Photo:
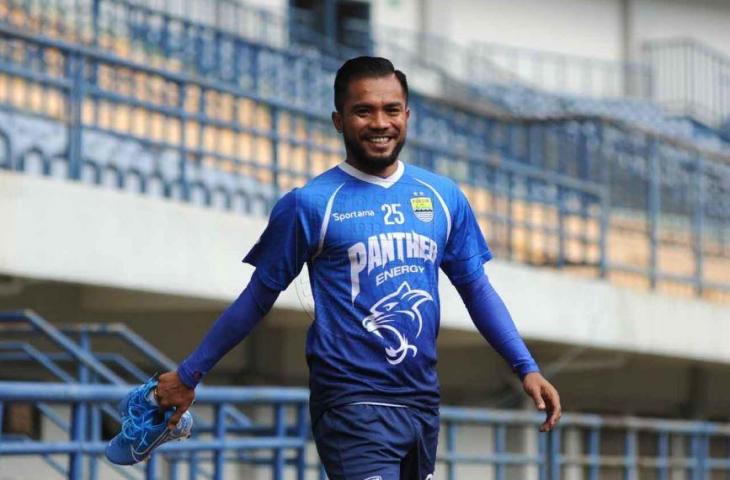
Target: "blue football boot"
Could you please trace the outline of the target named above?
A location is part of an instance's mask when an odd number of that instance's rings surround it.
[[[168,429],[167,422],[173,414],[174,410],[162,412],[154,399],[154,390],[157,385],[156,379],[151,379],[147,383],[132,390],[120,403],[119,408],[122,419],[122,425],[121,432],[110,441],[105,452],[108,459],[113,463],[120,465],[130,465],[138,463],[146,459],[152,452],[156,448],[168,441],[188,438],[192,429],[193,421],[191,414],[186,411],[174,429]]]

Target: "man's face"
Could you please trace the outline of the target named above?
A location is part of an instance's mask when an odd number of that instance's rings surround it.
[[[334,112],[332,116],[335,127],[342,132],[348,156],[362,168],[370,172],[378,172],[394,163],[405,142],[406,137],[407,123],[410,113],[406,105],[406,99],[401,85],[396,76],[392,75],[372,78],[366,77],[350,81],[348,92],[341,112]]]

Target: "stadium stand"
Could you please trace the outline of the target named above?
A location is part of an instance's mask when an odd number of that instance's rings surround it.
[[[604,276],[614,273],[645,279],[644,285],[678,287],[722,297],[725,288],[713,267],[701,269],[700,264],[725,265],[723,239],[726,214],[723,176],[727,169],[727,156],[598,115],[550,118],[507,117],[414,94],[410,105],[415,114],[409,153],[411,161],[448,175],[464,183],[490,232],[496,232],[491,244],[512,259],[560,267],[573,266]],[[306,99],[317,95],[305,89],[262,87],[281,84],[307,70],[325,80],[332,77],[324,61],[254,46],[248,74],[261,92],[269,91],[276,99],[221,82],[137,64],[93,49],[24,33],[10,26],[2,27],[17,40],[7,44],[3,56],[13,66],[6,71],[7,85],[16,85],[2,100],[19,112],[35,113],[69,123],[69,176],[79,179],[82,171],[97,183],[115,183],[101,178],[127,166],[100,164],[83,156],[82,131],[104,132],[124,140],[127,149],[151,152],[126,156],[140,159],[129,172],[139,190],[147,191],[148,183],[168,197],[212,204],[217,194],[219,204],[270,204],[278,192],[297,185],[338,160],[339,146],[328,128],[328,119],[323,110],[304,107],[306,100],[289,102],[291,95]],[[719,202],[705,202],[696,195],[699,175],[695,174],[698,157],[703,159],[702,189],[718,193]],[[4,163],[14,170],[23,166],[23,153],[13,146],[13,154]],[[699,222],[705,223],[703,235],[676,235],[677,225],[684,224],[688,233]],[[614,231],[624,232],[612,238],[633,242],[629,248],[610,242]],[[66,95],[75,107],[65,112],[58,108]],[[29,81],[19,84],[8,81],[20,77]],[[657,195],[665,187],[670,194]]]
[[[212,208],[264,216],[279,195],[341,160],[341,146],[327,123],[333,69],[352,48],[324,45],[315,32],[299,31],[297,38],[309,38],[307,46],[289,44],[288,22],[265,10],[240,5],[229,15],[231,24],[214,28],[204,19],[121,0],[35,2],[31,0],[1,0],[0,11],[0,169],[75,181]],[[604,278],[618,284],[719,301],[730,299],[728,226],[730,222],[730,154],[717,123],[674,117],[646,98],[596,98],[539,90],[485,53],[480,63],[490,70],[474,84],[448,63],[422,59],[423,40],[385,45],[382,33],[371,48],[401,62],[429,95],[415,91],[410,101],[414,113],[407,160],[456,179],[468,194],[495,251],[510,260]],[[632,479],[646,471],[666,479],[673,467],[687,468],[698,479],[710,471],[728,473],[730,466],[723,446],[730,438],[730,430],[717,424],[566,415],[561,432],[548,438],[535,433],[540,417],[521,412],[443,409],[445,439],[441,462],[447,479],[454,479],[471,464],[494,465],[496,479],[525,464],[542,478],[559,479],[562,471],[586,469],[589,479],[609,470]],[[27,385],[20,369],[12,383],[0,382],[0,410],[19,400],[29,402],[60,429],[63,439],[22,439],[3,434],[0,455],[45,455],[50,467],[72,478],[95,478],[103,469],[95,457],[104,450],[104,424],[117,419],[110,405],[125,393],[124,381],[144,381],[143,370],[174,367],[173,363],[122,326],[87,326],[65,333],[31,312],[1,314],[3,336],[41,332],[59,346],[54,351],[27,341],[3,342],[0,360],[16,362],[32,358],[48,372],[42,385]],[[153,476],[162,462],[171,479],[196,469],[220,479],[227,463],[261,464],[278,479],[287,471],[320,473],[313,459],[303,410],[307,393],[300,390],[227,389],[207,387],[197,397],[203,421],[196,441],[168,446],[143,468],[122,477]],[[91,351],[91,336],[122,336],[124,354]],[[478,447],[463,444],[456,432],[476,428],[492,441]],[[586,452],[565,450],[569,435],[588,437]],[[246,415],[230,407],[271,406],[270,413]],[[432,37],[432,42],[458,60],[458,47]],[[46,405],[52,400],[65,406],[66,419]],[[64,468],[56,454],[69,455],[69,469]],[[261,425],[251,419],[268,416],[275,421]]]
[[[413,76],[421,90],[445,98],[474,100],[475,95],[484,103],[510,113],[524,116],[551,117],[570,115],[594,115],[626,121],[668,136],[684,138],[722,152],[730,148],[716,129],[699,126],[694,119],[716,127],[730,115],[728,77],[730,70],[730,59],[696,42],[674,40],[646,45],[646,62],[639,64],[612,64],[590,59],[523,50],[497,45],[478,44],[467,48],[441,37],[391,28],[378,28],[371,34],[351,26],[353,33],[370,39],[367,50],[359,51],[340,46],[335,48],[306,26],[309,22],[294,23],[267,10],[238,4],[225,4],[240,21],[226,28],[211,17],[195,20],[185,16],[127,1],[99,1],[74,9],[57,0],[50,9],[26,0],[7,3],[15,24],[26,27],[44,28],[64,21],[68,24],[60,30],[69,39],[104,48],[130,58],[177,70],[182,70],[232,83],[265,96],[273,94],[287,102],[320,101],[325,98],[329,83],[294,60],[301,55],[317,57],[318,63],[338,64],[331,56],[342,58],[374,50],[393,59]],[[252,58],[251,43],[289,51],[298,69],[282,69],[275,57],[259,64],[272,77],[263,84],[255,84],[243,65]],[[699,78],[677,84],[668,80],[684,73]],[[306,104],[305,108],[328,111],[326,102],[322,105]],[[287,43],[287,24],[297,32],[290,35],[297,43]],[[683,61],[682,72],[676,72],[678,59]],[[670,114],[658,106],[670,108]]]

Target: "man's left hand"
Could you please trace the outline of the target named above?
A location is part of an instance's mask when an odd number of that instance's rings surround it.
[[[559,395],[556,389],[538,372],[531,372],[526,375],[523,380],[523,387],[525,391],[533,400],[538,410],[546,411],[546,420],[540,427],[540,432],[548,432],[556,425],[561,416],[561,408]]]

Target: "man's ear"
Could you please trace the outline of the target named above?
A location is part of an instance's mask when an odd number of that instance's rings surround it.
[[[342,117],[340,113],[336,111],[333,111],[331,115],[333,125],[338,132],[338,133],[342,133],[343,130]]]

